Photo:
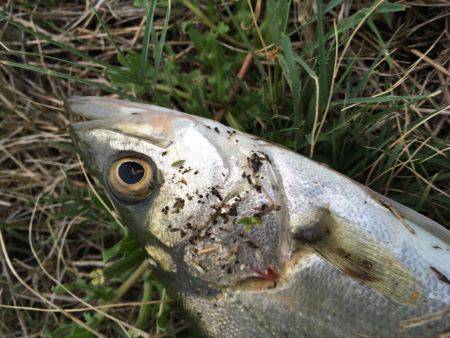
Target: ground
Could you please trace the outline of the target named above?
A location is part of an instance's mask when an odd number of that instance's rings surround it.
[[[448,1],[319,1],[305,0],[283,1],[108,0],[104,1],[4,0],[0,6],[0,209],[1,276],[0,281],[0,337],[41,336],[55,337],[126,336],[196,336],[195,332],[180,316],[149,268],[144,253],[133,237],[122,228],[103,191],[86,178],[68,137],[67,125],[75,119],[63,110],[63,99],[71,95],[97,95],[127,98],[152,103],[219,120],[233,127],[276,142],[323,163],[447,226],[450,218],[449,124],[450,104],[450,25]]]

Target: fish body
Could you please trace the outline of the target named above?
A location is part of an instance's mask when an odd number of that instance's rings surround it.
[[[107,98],[75,97],[66,101],[67,109],[92,120],[71,124],[71,136],[90,173],[101,181],[126,224],[142,241],[151,258],[157,263],[156,273],[183,309],[203,334],[214,337],[430,337],[450,331],[450,233],[437,223],[362,186],[337,172],[289,150],[207,119],[160,107]]]

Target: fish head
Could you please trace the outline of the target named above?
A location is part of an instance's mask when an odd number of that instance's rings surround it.
[[[155,106],[108,98],[90,97],[73,97],[66,100],[66,109],[91,120],[71,124],[70,130],[71,137],[89,173],[98,179],[103,185],[126,225],[143,241],[149,254],[165,272],[174,274],[173,279],[184,283],[188,280],[200,281],[219,287],[235,284],[240,280],[264,275],[265,271],[272,271],[279,258],[277,250],[282,219],[281,207],[276,204],[277,196],[273,189],[277,179],[265,154],[256,152],[256,141],[215,121]],[[264,175],[264,183],[256,181]]]

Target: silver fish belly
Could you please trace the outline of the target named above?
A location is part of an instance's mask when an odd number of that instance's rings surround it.
[[[450,331],[450,232],[433,221],[364,187],[342,175],[289,150],[207,119],[160,107],[107,98],[75,97],[66,101],[66,109],[91,120],[72,124],[71,137],[89,172],[101,181],[125,223],[142,241],[151,258],[157,263],[155,270],[172,295],[203,334],[214,337],[430,337]]]

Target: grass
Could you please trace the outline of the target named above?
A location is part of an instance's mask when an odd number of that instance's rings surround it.
[[[2,337],[42,336],[49,337],[133,336],[169,336],[194,337],[198,334],[184,322],[152,272],[139,245],[123,226],[100,188],[93,190],[70,143],[66,127],[74,119],[63,111],[62,100],[69,95],[112,95],[174,108],[221,121],[237,129],[261,136],[323,163],[449,227],[450,215],[449,115],[450,111],[448,21],[446,1],[438,1],[432,6],[426,2],[352,1],[196,1],[192,0],[78,1],[36,1],[5,1],[0,10],[0,227],[1,232],[0,333]]]

